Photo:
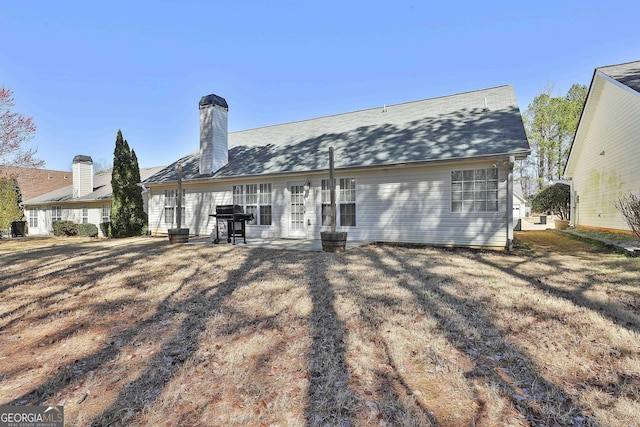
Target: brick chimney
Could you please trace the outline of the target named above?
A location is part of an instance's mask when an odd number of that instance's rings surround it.
[[[228,163],[228,105],[225,99],[214,94],[202,97],[199,103],[200,119],[200,157],[199,170],[200,174],[212,174]]]
[[[82,197],[92,192],[93,192],[93,162],[91,156],[80,155],[76,155],[73,160],[73,198],[77,198]]]

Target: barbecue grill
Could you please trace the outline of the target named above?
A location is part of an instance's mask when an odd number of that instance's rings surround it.
[[[216,208],[216,213],[208,215],[216,218],[216,239],[212,242],[216,244],[220,242],[219,231],[219,227],[220,223],[226,221],[227,227],[227,242],[230,243],[233,239],[233,244],[235,244],[235,237],[243,237],[245,244],[246,242],[246,221],[250,221],[254,219],[254,215],[250,213],[244,213],[243,207],[239,205],[218,205]]]

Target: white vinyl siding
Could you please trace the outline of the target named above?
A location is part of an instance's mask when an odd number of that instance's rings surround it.
[[[573,193],[572,208],[572,222],[577,226],[582,226],[629,231],[628,225],[613,203],[616,199],[630,192],[640,192],[640,128],[640,95],[597,76],[594,80],[594,85],[589,96],[567,167],[566,176],[572,180]]]
[[[482,162],[460,162],[458,166],[436,165],[395,168],[391,174],[388,170],[373,170],[355,172],[343,177],[337,177],[337,184],[343,178],[347,180],[355,178],[354,187],[356,192],[348,191],[350,202],[355,200],[357,226],[342,227],[338,225],[340,230],[348,231],[349,239],[366,241],[419,243],[441,245],[505,247],[507,239],[507,191],[506,180],[508,174],[506,162],[499,163],[498,198],[498,212],[451,213],[451,170],[483,169],[492,168],[496,160]],[[215,231],[216,220],[208,215],[215,213],[215,206],[240,202],[239,194],[246,194],[246,183],[200,183],[189,186],[186,193],[186,205],[189,212],[189,219],[185,224],[194,234],[207,235]],[[283,176],[271,179],[271,207],[272,227],[247,227],[247,239],[288,237],[290,217],[288,191],[289,177]],[[320,231],[328,230],[328,225],[323,225],[323,202],[329,198],[322,195],[325,175],[316,173],[299,180],[310,183],[306,201],[305,227],[307,239],[319,239]],[[166,234],[167,225],[163,223],[164,189],[153,188],[149,206],[149,227],[152,234]],[[338,205],[340,202],[340,191],[338,191]],[[237,189],[234,200],[234,185]],[[256,181],[260,193],[260,182]]]

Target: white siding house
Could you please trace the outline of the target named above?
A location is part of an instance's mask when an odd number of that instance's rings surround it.
[[[630,230],[624,219],[614,205],[615,200],[628,193],[640,191],[640,61],[629,63],[597,68],[592,79],[585,106],[567,162],[565,176],[572,183],[571,217],[573,224],[578,227],[625,231]]]
[[[79,155],[73,159],[73,184],[30,199],[23,202],[28,228],[28,235],[33,236],[50,235],[53,230],[53,222],[57,220],[69,220],[78,224],[83,223],[90,223],[96,225],[99,235],[102,236],[101,223],[110,221],[112,191],[111,186],[111,172],[93,173],[93,162],[91,157]],[[144,179],[163,169],[163,167],[140,168],[141,179]],[[143,201],[147,204],[147,197],[143,192]]]
[[[143,182],[149,190],[149,229],[153,235],[162,235],[175,226],[177,164],[183,164],[183,225],[196,235],[207,235],[215,230],[215,218],[210,217],[217,205],[237,204],[255,215],[255,221],[247,226],[247,238],[288,238],[319,239],[320,232],[330,229],[327,219],[328,189],[328,147],[334,147],[337,191],[337,230],[348,232],[349,239],[377,242],[397,242],[455,246],[508,247],[512,239],[513,219],[512,169],[514,160],[527,157],[529,148],[512,86],[503,86],[489,89],[237,132],[228,133],[226,140],[217,129],[212,132],[222,138],[211,146],[202,117],[219,117],[228,111],[226,100],[213,94],[200,100],[201,147]],[[202,161],[202,154],[216,157],[216,150],[227,150],[228,157],[221,167],[208,169],[216,161]],[[211,108],[213,114],[202,114]]]

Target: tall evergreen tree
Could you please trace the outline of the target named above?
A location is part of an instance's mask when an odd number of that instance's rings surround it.
[[[138,185],[141,181],[137,158],[130,149],[127,141],[123,138],[121,130],[118,130],[115,146],[112,176],[111,232],[113,237],[127,237],[140,235],[147,219],[143,209],[142,188]]]
[[[0,177],[0,230],[7,229],[12,221],[16,221],[21,220],[23,216],[23,212],[20,207],[21,199],[21,194],[16,179]]]

